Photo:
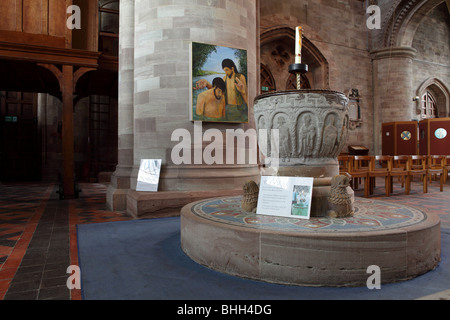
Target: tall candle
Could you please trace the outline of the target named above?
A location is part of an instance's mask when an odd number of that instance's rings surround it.
[[[296,27],[296,35],[295,54],[295,62],[296,64],[300,64],[301,62],[301,57],[302,39],[302,27]]]

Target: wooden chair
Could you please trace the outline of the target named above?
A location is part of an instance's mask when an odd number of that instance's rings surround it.
[[[450,155],[445,155],[444,158],[444,183],[446,183],[448,178],[448,175],[450,167]]]
[[[354,166],[353,169],[359,171],[369,171],[370,169],[370,164],[372,160],[373,156],[353,156],[353,162]]]
[[[408,179],[407,183],[410,185],[413,180],[414,176],[420,176],[423,184],[423,192],[426,193],[428,192],[428,181],[427,177],[428,173],[427,168],[427,156],[419,155],[411,155],[409,159],[407,170],[408,170]]]
[[[349,172],[350,164],[351,161],[353,161],[353,156],[349,156],[345,155],[346,156],[339,156],[337,157],[339,166],[339,174],[342,175],[346,175],[349,177],[350,181],[350,187],[353,188],[353,180]]]
[[[344,174],[348,172],[349,171],[350,161],[353,161],[353,157],[351,156],[338,156],[337,158],[339,165],[339,172],[340,174]]]
[[[440,181],[440,192],[443,192],[443,186],[445,182],[444,167],[444,165],[445,161],[443,156],[435,155],[432,155],[428,156],[427,170],[427,174],[430,184],[432,181],[434,175],[434,177],[438,175],[439,175]]]
[[[410,184],[408,171],[407,169],[409,160],[409,156],[405,155],[396,155],[398,156],[393,156],[391,164],[390,173],[390,191],[392,194],[393,190],[393,178],[396,177],[401,180],[401,187],[405,189],[405,194],[409,196],[410,190]]]
[[[378,155],[371,158],[370,164],[370,169],[368,175],[370,182],[370,189],[369,193],[372,194],[374,190],[376,177],[384,177],[385,181],[385,192],[386,196],[390,196],[390,170],[392,166],[392,157],[387,155]],[[377,162],[380,165],[377,168]]]
[[[349,162],[349,173],[352,178],[353,188],[356,190],[358,187],[358,179],[364,178],[364,197],[368,198],[370,189],[369,180],[370,180],[368,174],[370,169],[369,164],[370,166],[371,156],[354,156],[352,161]]]

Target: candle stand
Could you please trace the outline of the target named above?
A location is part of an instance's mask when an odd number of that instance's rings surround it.
[[[294,74],[296,75],[297,85],[297,90],[300,90],[301,88],[301,74],[304,74],[308,72],[308,66],[307,64],[299,63],[294,63],[289,66],[289,73]]]

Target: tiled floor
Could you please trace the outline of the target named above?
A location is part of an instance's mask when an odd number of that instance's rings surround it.
[[[78,265],[76,230],[77,224],[130,220],[130,217],[122,213],[109,212],[106,208],[106,186],[102,184],[82,184],[80,198],[71,200],[59,200],[56,186],[52,184],[10,184],[0,183],[0,300],[33,300],[38,299],[81,300],[81,292],[77,289],[69,290],[66,285],[68,277],[67,268],[71,265]],[[450,228],[450,180],[443,191],[439,193],[438,182],[432,183],[427,194],[423,194],[421,186],[418,182],[414,182],[412,193],[408,196],[404,195],[399,183],[396,183],[394,193],[389,197],[385,197],[381,181],[375,191],[373,197],[405,204],[439,214],[443,228]],[[356,190],[355,195],[362,196],[362,190]]]
[[[124,214],[108,212],[105,205],[106,186],[101,184],[88,184],[82,185],[82,191],[79,199],[59,201],[56,185],[36,184],[0,184],[0,299],[12,300],[56,299],[60,300],[81,299],[80,290],[69,290],[66,284],[68,277],[67,268],[71,265],[78,265],[76,238],[76,224],[124,220],[131,219]]]

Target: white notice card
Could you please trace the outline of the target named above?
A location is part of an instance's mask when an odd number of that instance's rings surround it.
[[[160,172],[161,168],[161,159],[141,159],[139,172],[138,173],[136,191],[146,191],[157,192],[158,188]]]
[[[266,176],[262,176],[259,191],[257,209],[256,214],[279,216],[307,219],[310,219],[310,214],[312,194],[313,182],[314,178],[296,177]]]

